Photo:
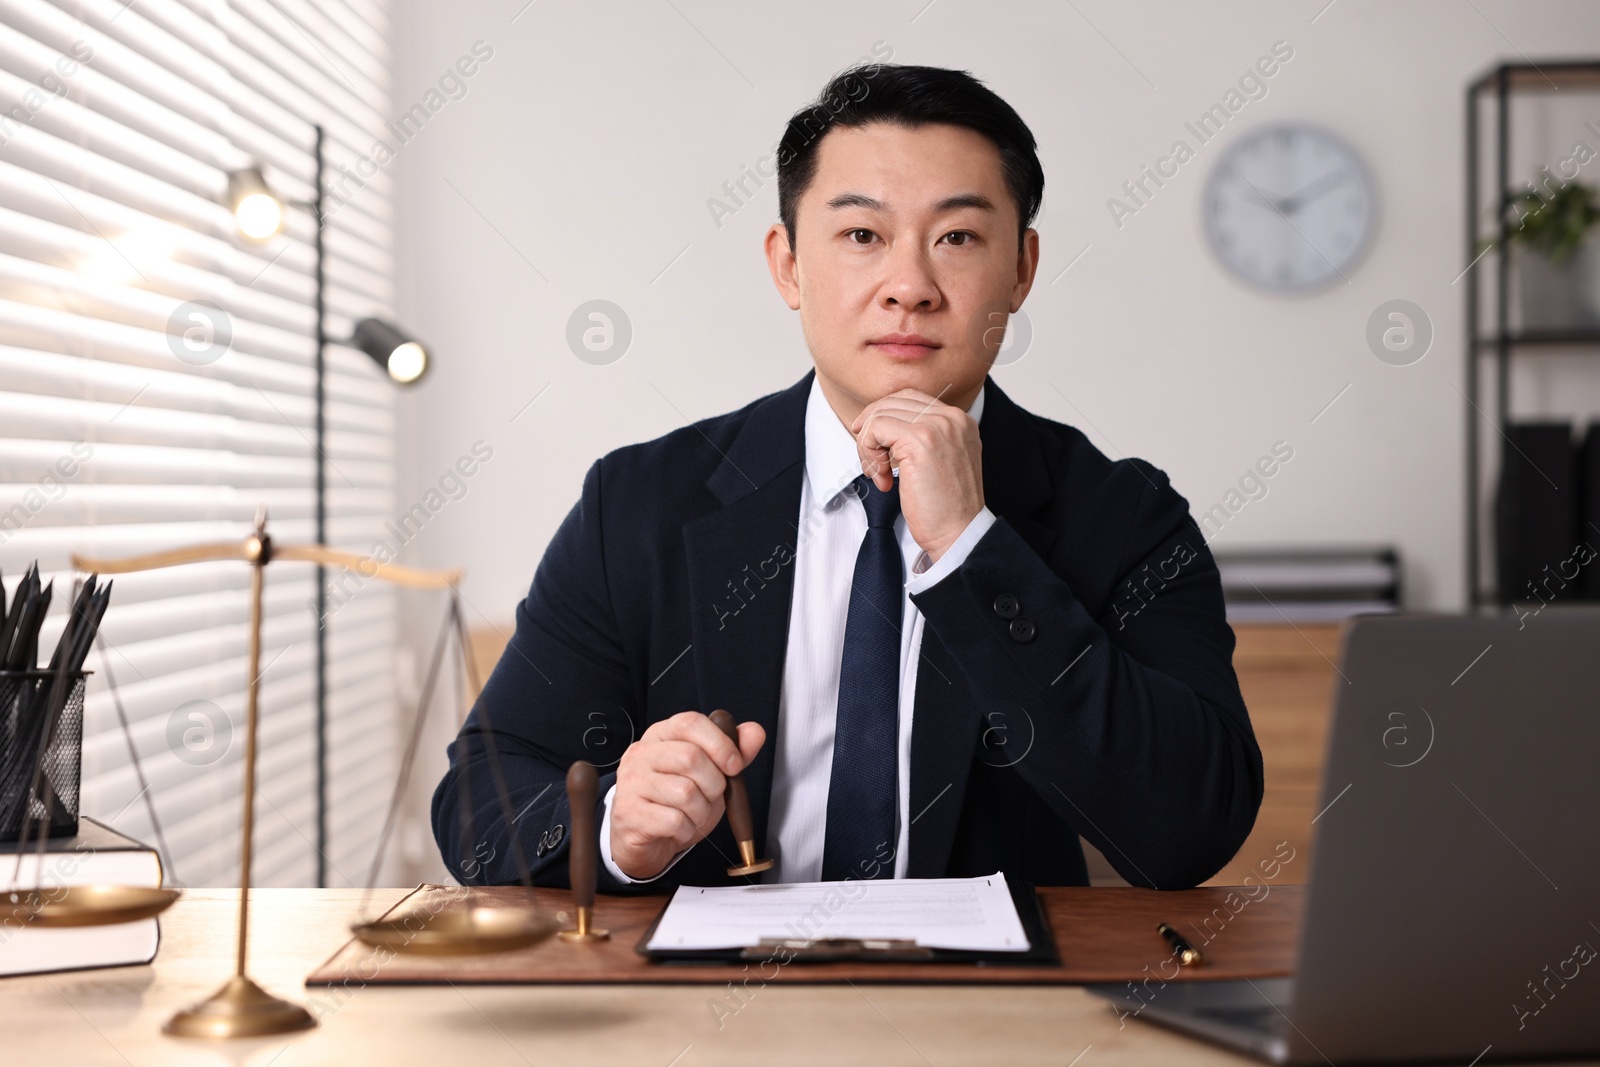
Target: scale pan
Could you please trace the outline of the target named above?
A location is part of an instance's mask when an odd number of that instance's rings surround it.
[[[431,915],[419,911],[400,917],[352,925],[352,933],[364,944],[417,955],[460,955],[485,954],[520,949],[546,940],[560,927],[555,919],[528,908],[508,907],[474,907]]]
[[[0,892],[0,911],[9,908],[11,917],[41,927],[82,927],[127,923],[154,916],[166,910],[181,894],[180,890],[118,885],[86,885],[43,890],[20,890]]]

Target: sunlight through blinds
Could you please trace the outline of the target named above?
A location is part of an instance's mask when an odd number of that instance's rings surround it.
[[[166,0],[0,3],[0,565],[10,586],[34,558],[58,589],[41,647],[53,647],[72,581],[71,552],[116,557],[199,541],[242,538],[259,503],[277,540],[309,543],[314,538],[314,222],[306,209],[291,206],[284,233],[258,246],[239,236],[224,202],[228,171],[256,163],[281,198],[309,201],[314,174],[312,122],[326,127],[328,175],[369,155],[388,113],[389,16],[387,0]],[[181,882],[191,885],[236,885],[249,571],[246,565],[211,563],[119,576],[101,633]],[[372,582],[329,617],[329,885],[361,884],[399,761],[394,676],[398,597]],[[314,571],[285,562],[268,567],[261,677],[262,721],[255,883],[310,886],[316,878]],[[359,351],[336,344],[327,350],[328,539],[341,548],[369,550],[395,509],[395,389]],[[328,336],[346,339],[357,318],[389,315],[393,294],[392,175],[380,169],[327,220]],[[98,652],[90,656],[82,810],[148,842],[150,829]]]

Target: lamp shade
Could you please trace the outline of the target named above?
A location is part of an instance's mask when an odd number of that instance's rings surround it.
[[[375,361],[395,382],[404,385],[413,384],[422,377],[429,367],[430,359],[425,346],[392,324],[376,318],[365,318],[356,323],[352,337],[353,344]]]
[[[234,215],[237,227],[250,240],[262,241],[282,231],[286,211],[283,203],[271,190],[257,166],[228,172],[228,205]]]

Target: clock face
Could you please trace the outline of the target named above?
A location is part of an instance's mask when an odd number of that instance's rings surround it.
[[[1228,147],[1208,178],[1204,206],[1207,238],[1218,257],[1240,278],[1266,289],[1289,291],[1313,290],[1343,280],[1365,249],[1375,220],[1375,195],[1367,170],[1353,150],[1333,134],[1302,123],[1261,128]]]

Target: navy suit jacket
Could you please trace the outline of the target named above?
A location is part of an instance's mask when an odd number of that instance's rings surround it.
[[[1000,871],[1036,884],[1088,884],[1079,835],[1093,844],[1131,885],[1190,888],[1212,876],[1237,852],[1253,825],[1263,793],[1262,760],[1237,683],[1217,567],[1185,500],[1158,468],[1139,458],[1111,461],[1077,429],[1026,412],[989,380],[981,428],[984,497],[998,519],[956,571],[912,599],[926,618],[916,685],[911,750],[909,877],[970,876]],[[563,780],[570,763],[585,758],[600,769],[600,798],[611,785],[622,750],[651,724],[690,708],[762,723],[769,741],[746,771],[759,852],[767,837],[776,730],[800,520],[809,373],[796,384],[738,410],[608,454],[587,471],[580,498],[555,534],[516,613],[516,630],[449,752],[450,766],[433,797],[432,820],[442,856],[454,875],[468,884],[516,881],[505,810],[537,884],[564,885],[570,813]],[[663,891],[679,884],[720,885],[738,854],[725,820],[658,881],[625,888],[600,867],[600,891]],[[508,796],[501,799],[486,759],[498,752]]]

